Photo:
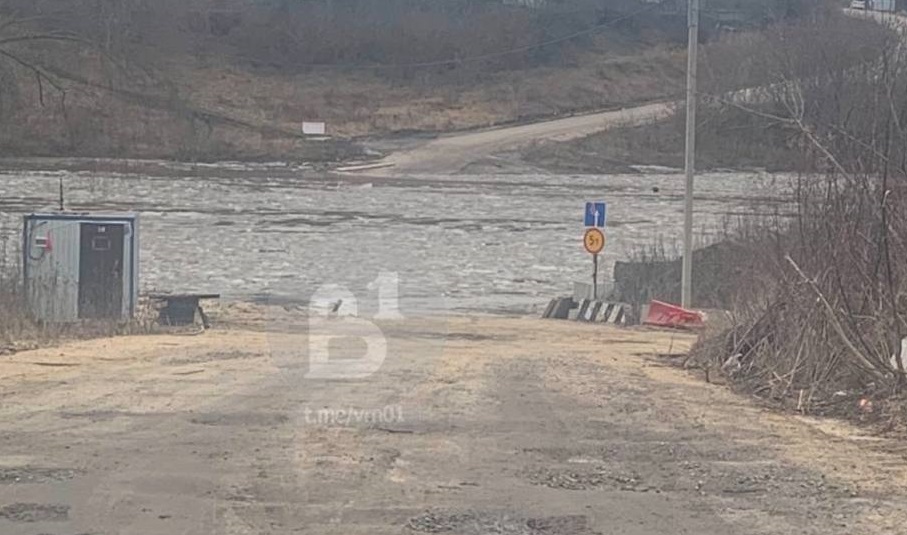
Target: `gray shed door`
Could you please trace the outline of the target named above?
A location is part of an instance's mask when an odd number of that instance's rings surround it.
[[[79,300],[79,317],[83,319],[118,319],[122,316],[124,249],[125,226],[121,224],[105,224],[83,223],[81,226]]]

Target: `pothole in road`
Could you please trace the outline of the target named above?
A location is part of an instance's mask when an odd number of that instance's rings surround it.
[[[69,516],[69,507],[64,505],[50,504],[17,503],[0,507],[0,518],[13,522],[23,523],[46,522],[59,522],[66,521]]]
[[[65,419],[87,419],[93,423],[112,421],[119,418],[149,418],[161,416],[164,413],[141,413],[128,411],[110,410],[93,410],[89,411],[77,412],[64,411],[59,413],[60,418]]]
[[[597,533],[591,529],[587,517],[579,515],[557,516],[529,518],[501,513],[473,512],[462,512],[454,513],[434,511],[428,511],[408,521],[407,526],[410,530],[423,533],[455,533],[467,535],[482,535],[490,533],[506,535],[593,535]]]
[[[421,331],[398,329],[385,329],[385,334],[392,337],[449,341],[484,342],[506,342],[515,340],[517,337],[502,335],[489,335],[476,333],[462,332],[437,332]]]
[[[212,426],[275,426],[287,423],[291,420],[286,414],[278,413],[256,412],[240,412],[238,413],[211,413],[199,414],[191,418],[189,421],[194,424]]]
[[[75,470],[63,469],[55,469],[28,467],[15,467],[11,468],[0,468],[0,485],[25,484],[35,484],[64,481],[72,479],[78,474]]]
[[[168,366],[176,366],[214,362],[257,358],[262,355],[258,354],[238,351],[231,351],[229,352],[213,352],[195,356],[185,357],[175,357],[166,359],[161,361],[162,364]]]
[[[625,491],[644,492],[651,490],[649,486],[645,485],[640,475],[633,473],[613,473],[600,469],[585,471],[543,469],[529,474],[528,479],[534,484],[548,487],[553,489],[570,490],[592,490],[605,488]]]

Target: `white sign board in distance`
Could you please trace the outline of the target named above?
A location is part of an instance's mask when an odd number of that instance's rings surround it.
[[[303,122],[302,129],[304,135],[314,135],[321,136],[326,135],[326,123],[322,122]]]

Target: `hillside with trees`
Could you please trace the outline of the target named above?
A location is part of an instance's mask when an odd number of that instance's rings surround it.
[[[728,33],[707,43],[701,52],[699,89],[702,96],[697,128],[698,144],[697,167],[703,170],[756,168],[772,171],[811,171],[824,164],[803,141],[801,130],[776,118],[788,112],[778,92],[793,80],[814,80],[820,87],[829,78],[828,72],[864,75],[868,67],[891,53],[892,33],[873,19],[846,16],[838,10],[830,10],[751,31]],[[657,165],[680,169],[684,164],[685,113],[682,109],[669,120],[607,131],[586,138],[560,143],[548,143],[525,149],[524,155],[532,164],[552,170],[575,172],[631,172],[635,165]],[[727,98],[735,89],[761,87],[763,91],[751,92],[757,112]],[[833,108],[816,106],[808,110],[816,115],[840,113],[838,101]],[[776,103],[775,107],[763,108],[766,102]]]
[[[621,0],[497,1],[485,0],[345,0],[4,0],[0,5],[0,145],[3,155],[69,155],[193,159],[285,157],[317,160],[341,158],[353,149],[345,143],[310,143],[300,137],[299,126],[305,120],[327,121],[330,133],[341,139],[403,131],[446,131],[618,106],[679,95],[683,78],[684,2]],[[814,0],[765,0],[746,3],[746,10],[735,9],[733,0],[712,0],[710,9],[738,14],[735,24],[762,25],[813,9]]]

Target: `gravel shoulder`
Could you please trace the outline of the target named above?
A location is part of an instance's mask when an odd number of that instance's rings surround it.
[[[360,380],[330,381],[306,378],[306,346],[327,336],[317,329],[304,333],[305,320],[289,313],[195,336],[158,335],[96,340],[5,356],[0,364],[0,532],[12,534],[318,533],[322,534],[439,533],[590,534],[594,533],[807,534],[898,533],[906,523],[907,448],[891,440],[866,436],[850,425],[775,414],[675,368],[663,354],[687,351],[693,338],[679,334],[513,318],[465,317],[411,319],[381,323],[390,353],[379,372]]]

